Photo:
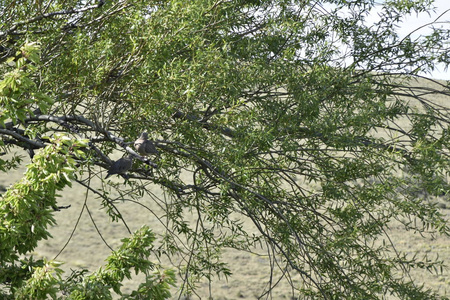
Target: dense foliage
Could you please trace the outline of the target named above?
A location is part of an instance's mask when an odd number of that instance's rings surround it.
[[[220,259],[223,248],[250,249],[261,242],[270,249],[275,266],[302,277],[301,285],[294,285],[292,293],[302,299],[376,299],[392,294],[401,299],[442,299],[406,276],[412,268],[440,269],[441,264],[395,251],[395,241],[390,241],[386,229],[393,219],[402,223],[405,229],[424,234],[449,234],[449,225],[436,206],[411,192],[410,186],[436,196],[448,193],[450,110],[435,99],[450,100],[449,86],[435,81],[435,89],[418,86],[416,79],[440,65],[449,66],[449,29],[436,24],[428,35],[399,36],[395,29],[405,16],[432,10],[432,0],[375,2],[363,0],[283,1],[209,1],[1,1],[0,34],[0,143],[4,154],[25,148],[32,159],[23,178],[3,194],[0,203],[0,296],[23,299],[65,298],[74,299],[111,298],[111,292],[121,295],[120,284],[133,270],[147,274],[140,288],[123,299],[167,298],[176,278],[172,270],[161,270],[151,256],[190,255],[180,267],[182,292],[189,293],[198,279],[229,276],[229,269]],[[27,255],[48,235],[48,225],[55,225],[53,214],[60,209],[56,192],[71,184],[79,184],[101,196],[111,218],[120,221],[121,215],[110,198],[112,189],[135,201],[150,192],[148,183],[157,184],[168,193],[164,201],[166,233],[156,237],[147,226],[123,241],[123,246],[111,254],[105,267],[91,274],[79,270],[66,279],[55,261],[35,261]],[[135,162],[124,184],[106,180],[103,185],[90,184],[106,175],[112,153],[117,150],[135,155]],[[140,156],[128,145],[146,130],[160,153],[149,160]],[[19,156],[0,157],[0,168],[4,174],[21,163]],[[251,220],[260,234],[251,236],[243,229],[242,220]],[[185,221],[186,210],[197,215],[195,225]],[[369,24],[366,19],[377,8],[379,20]]]

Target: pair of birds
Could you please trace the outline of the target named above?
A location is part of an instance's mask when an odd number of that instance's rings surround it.
[[[134,142],[134,146],[137,152],[142,156],[148,156],[154,154],[159,154],[153,142],[148,139],[148,132],[143,132],[138,139]],[[107,173],[106,180],[110,176],[116,174],[125,174],[132,166],[133,155],[129,155],[118,160],[114,162],[110,168]]]

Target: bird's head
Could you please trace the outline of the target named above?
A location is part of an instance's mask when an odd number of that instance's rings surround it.
[[[148,138],[148,133],[146,132],[142,132],[140,138],[140,139],[144,139],[147,140]]]

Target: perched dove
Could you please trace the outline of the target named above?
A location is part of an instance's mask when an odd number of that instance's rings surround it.
[[[147,132],[143,132],[139,138],[134,142],[134,146],[136,150],[140,155],[144,156],[148,156],[152,154],[158,154],[158,152],[153,142],[149,140],[148,139],[148,134]]]
[[[115,174],[119,174],[124,175],[132,166],[132,162],[133,158],[131,154],[129,156],[121,158],[113,163],[109,170],[108,169],[107,176],[104,178],[106,179],[110,176]]]

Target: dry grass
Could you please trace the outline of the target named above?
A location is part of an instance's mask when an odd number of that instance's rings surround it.
[[[105,212],[101,207],[100,200],[91,194],[86,195],[86,191],[83,187],[77,186],[73,188],[65,189],[58,205],[72,205],[69,209],[54,213],[58,225],[50,229],[53,239],[43,240],[33,255],[52,259],[63,249],[57,260],[67,262],[63,267],[70,275],[70,269],[83,268],[94,270],[104,264],[103,259],[110,253],[110,249],[102,241],[94,225],[93,220],[108,245],[115,249],[120,243],[120,239],[128,236],[128,232],[122,224],[111,222]],[[206,281],[199,286],[198,293],[204,300],[211,293],[215,299],[256,299],[267,286],[267,279],[270,273],[269,259],[265,256],[240,252],[233,250],[227,250],[224,254],[225,261],[229,263],[233,275],[227,280],[220,281],[216,279],[209,285]],[[418,253],[418,258],[427,255],[432,258],[437,256],[448,264],[450,263],[450,245],[448,237],[424,238],[411,232],[405,232],[399,224],[393,224],[390,231],[390,238],[396,242],[398,250],[411,254]],[[157,232],[163,230],[160,223],[154,216],[142,210],[141,206],[128,202],[116,203],[132,232],[146,223]],[[445,296],[450,294],[450,274],[447,268],[443,274],[434,274],[424,270],[417,270],[412,273],[413,278]],[[273,299],[291,299],[290,285],[287,280],[282,280],[272,292]],[[7,186],[13,183],[22,176],[24,168],[7,173],[9,175],[0,177],[0,185]],[[448,199],[431,199],[435,201],[439,201],[442,212],[450,219],[450,203]],[[153,199],[147,197],[140,199],[142,203],[153,209],[156,213],[160,212]],[[442,105],[448,105],[445,98],[436,97],[433,99]],[[136,282],[130,281],[125,284],[125,291],[135,286]],[[164,197],[163,192],[155,188],[154,193],[156,197]],[[431,83],[418,82],[423,86],[428,84],[430,88],[436,87]],[[64,247],[73,230],[74,234],[68,245]],[[274,275],[274,281],[282,274],[277,271]],[[263,249],[254,249],[259,253],[264,254]],[[247,230],[254,230],[249,222]],[[89,210],[83,209],[85,202]],[[75,225],[81,214],[81,217],[75,229]],[[112,180],[123,181],[119,177]],[[92,184],[99,186],[99,181]],[[296,278],[291,279],[298,283]]]

